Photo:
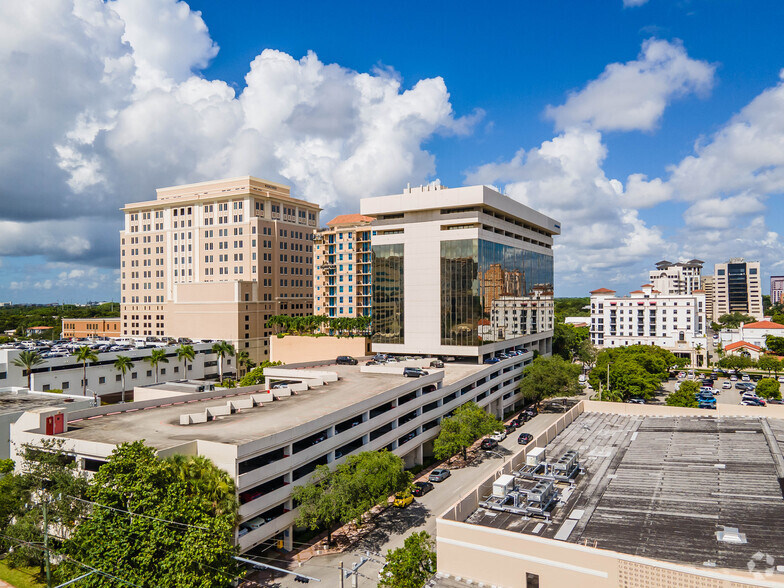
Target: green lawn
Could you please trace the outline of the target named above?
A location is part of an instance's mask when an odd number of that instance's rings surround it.
[[[4,561],[0,560],[0,579],[11,584],[17,588],[43,588],[44,584],[36,581],[37,568],[9,568]]]

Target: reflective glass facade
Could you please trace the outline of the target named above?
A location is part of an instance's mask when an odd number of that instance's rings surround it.
[[[477,346],[553,329],[553,260],[551,256],[480,239],[441,241],[441,344],[448,345]]]
[[[372,309],[373,320],[372,325],[372,343],[400,344],[404,343],[404,244],[391,244],[389,245],[376,245],[372,247],[372,282],[373,286]]]

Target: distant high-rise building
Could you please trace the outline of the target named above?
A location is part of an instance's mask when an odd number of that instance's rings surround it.
[[[701,276],[702,288],[705,293],[706,303],[706,317],[708,321],[715,321],[717,317],[716,318],[714,310],[715,302],[715,296],[714,291],[715,287],[714,280],[714,276],[710,275]]]
[[[313,231],[318,225],[320,209],[318,205],[292,197],[287,186],[249,176],[157,189],[157,200],[129,203],[124,207],[125,225],[121,233],[121,314],[123,335],[227,340],[259,362],[269,355],[267,320],[274,315],[303,316],[313,314]]]
[[[748,262],[741,258],[732,258],[726,263],[715,264],[714,277],[714,321],[725,314],[739,312],[752,316],[758,320],[762,320],[764,316],[762,302],[760,263],[756,261]]]
[[[691,294],[695,290],[701,289],[701,272],[704,262],[696,258],[686,262],[673,263],[663,259],[655,265],[657,269],[649,272],[649,281],[654,289],[666,296],[675,295]]]
[[[771,304],[778,304],[782,302],[782,297],[784,294],[784,276],[771,276],[770,281],[770,294]]]
[[[332,317],[346,317],[369,316],[371,312],[371,233],[370,224],[374,218],[357,214],[350,214],[336,217],[327,223],[327,228],[314,233],[313,275],[314,293],[314,314]]]

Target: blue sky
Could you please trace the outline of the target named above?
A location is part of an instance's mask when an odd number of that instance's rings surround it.
[[[295,194],[323,204],[326,216],[356,210],[361,197],[397,192],[408,182],[486,183],[561,220],[564,232],[556,244],[556,296],[581,295],[602,285],[626,292],[639,286],[656,260],[700,257],[710,265],[736,255],[762,261],[764,274],[784,274],[780,227],[784,184],[784,48],[780,43],[784,6],[780,2],[627,0],[523,2],[399,2],[385,7],[366,2],[271,3],[254,1],[96,0],[38,1],[0,5],[0,87],[6,88],[0,115],[0,300],[23,302],[118,300],[118,233],[123,202],[153,199],[155,187],[248,173],[291,184]]]

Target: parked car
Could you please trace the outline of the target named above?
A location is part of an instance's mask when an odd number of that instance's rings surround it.
[[[739,379],[738,378],[735,374],[733,374],[730,376],[730,380],[734,382],[735,382]]]
[[[419,377],[428,375],[428,372],[420,368],[406,367],[403,371],[403,376],[408,377]]]
[[[779,383],[784,383],[784,376],[779,376],[777,379]]]
[[[701,380],[701,386],[705,387],[709,387],[712,388],[714,383],[715,382],[711,379],[709,378],[705,378]]]
[[[741,380],[745,382],[749,382],[750,380],[750,378],[748,374],[742,374],[741,376]]]
[[[490,437],[489,437],[482,440],[481,444],[481,448],[485,450],[490,450],[494,449],[498,447],[498,441]]]
[[[518,437],[518,444],[522,444],[524,445],[530,443],[533,439],[533,435],[529,433],[521,433]]]
[[[498,353],[497,352],[496,357],[502,360],[507,359],[509,359],[510,356],[505,353]]]
[[[778,399],[768,399],[767,402],[769,404],[780,404],[778,405],[784,404],[784,400]]]
[[[534,406],[528,406],[523,412],[528,415],[529,418],[532,418],[538,414],[538,409]]]
[[[739,404],[749,406],[766,406],[766,402],[760,398],[754,397],[744,397]]]
[[[732,387],[732,383],[729,381],[724,381],[722,385],[722,389],[731,389]]]
[[[498,357],[490,357],[484,360],[485,365],[486,364],[493,364],[497,363],[501,361]]]
[[[645,400],[641,398],[635,397],[633,397],[628,400],[628,403],[641,404],[645,404]]]
[[[440,360],[436,359],[437,360],[432,360],[430,363],[430,367],[433,368],[442,368],[444,367],[444,363]]]
[[[413,484],[412,492],[413,496],[420,497],[426,494],[435,488],[432,483],[425,481],[418,481]]]
[[[336,359],[336,364],[341,365],[358,365],[358,360],[352,357],[348,356],[338,356]]]
[[[451,473],[449,470],[442,468],[437,468],[430,473],[428,477],[428,481],[438,483],[443,481],[451,475]]]
[[[503,441],[506,438],[507,434],[505,431],[499,431],[501,432],[497,432],[490,437],[499,443]]]
[[[413,502],[414,498],[413,494],[409,492],[404,492],[396,494],[393,503],[395,507],[401,508],[405,508]]]
[[[505,425],[505,430],[507,434],[509,434],[515,431],[517,428],[513,421]]]

